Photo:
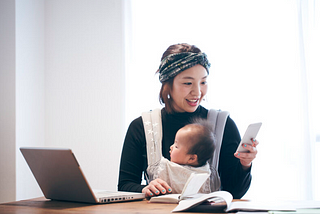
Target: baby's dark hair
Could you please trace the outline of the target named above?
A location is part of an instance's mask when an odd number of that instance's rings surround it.
[[[213,130],[213,125],[208,120],[204,119],[196,118],[192,123],[186,126],[192,126],[197,129],[196,130],[190,138],[191,146],[190,146],[188,154],[196,154],[198,158],[198,167],[205,165],[207,161],[213,157],[213,153],[215,148],[215,138]]]

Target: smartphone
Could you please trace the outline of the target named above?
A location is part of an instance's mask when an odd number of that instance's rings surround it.
[[[243,148],[242,144],[248,144],[252,145],[252,141],[251,140],[256,138],[257,135],[259,131],[262,124],[263,123],[252,123],[254,124],[250,124],[247,129],[238,147],[236,152],[250,152],[247,149]]]

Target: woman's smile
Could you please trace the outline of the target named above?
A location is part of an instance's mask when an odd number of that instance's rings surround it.
[[[192,106],[197,106],[199,103],[199,99],[186,99],[187,103]]]

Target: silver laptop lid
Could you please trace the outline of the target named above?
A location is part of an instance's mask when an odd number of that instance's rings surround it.
[[[41,189],[45,197],[49,199],[81,202],[92,203],[96,203],[98,202],[83,173],[74,155],[70,149],[36,148],[20,148],[22,153]]]

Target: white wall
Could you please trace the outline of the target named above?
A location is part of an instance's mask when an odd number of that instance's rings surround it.
[[[42,194],[20,152],[19,147],[26,146],[67,147],[73,150],[89,182],[93,188],[116,190],[117,186],[119,160],[126,128],[124,116],[125,97],[124,64],[124,16],[123,12],[124,2],[117,0],[104,1],[100,0],[27,0],[1,1],[0,10],[0,42],[1,46],[0,51],[1,86],[0,97],[0,153],[0,203],[3,202],[41,196]]]
[[[124,76],[124,48],[123,5],[122,1],[117,0],[99,1],[83,0],[79,1],[69,0],[46,1],[45,8],[46,29],[45,34],[45,64],[46,68],[45,77],[46,94],[45,99],[45,141],[48,146],[72,148],[89,181],[93,188],[116,190],[120,155],[125,132],[124,121],[125,91]]]
[[[44,14],[44,0],[16,0],[16,193],[18,199],[41,196],[41,192],[32,174],[20,152],[19,148],[25,146],[36,146],[41,147],[45,146],[44,136],[45,118],[44,112],[45,106],[45,87],[44,78],[45,74],[44,57],[44,43],[45,39],[44,34],[45,19]]]
[[[10,0],[1,0],[0,3],[0,202],[11,201],[15,199],[15,2]]]

